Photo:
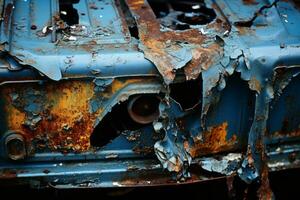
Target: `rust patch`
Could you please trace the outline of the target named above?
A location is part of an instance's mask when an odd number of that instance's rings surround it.
[[[177,69],[184,67],[187,79],[193,79],[197,78],[200,72],[209,68],[216,60],[222,56],[223,50],[220,46],[213,42],[209,43],[209,38],[196,29],[190,29],[183,31],[161,31],[160,23],[157,19],[151,8],[146,1],[140,0],[127,0],[127,3],[131,11],[136,18],[139,31],[139,36],[141,44],[140,49],[144,52],[145,56],[155,64],[167,84],[171,83],[175,77],[175,73]]]
[[[194,144],[191,148],[187,142],[184,143],[184,146],[193,158],[196,157],[206,154],[210,154],[217,153],[233,149],[237,141],[237,139],[236,135],[233,135],[228,141],[227,138],[227,132],[228,124],[229,123],[225,122],[221,124],[220,125],[209,128],[209,130],[203,133],[203,140],[200,139],[196,137],[192,139],[194,139]]]
[[[166,172],[160,169],[159,170],[158,172],[150,167],[146,169],[147,171],[142,170],[144,169],[138,169],[135,167],[133,167],[133,171],[132,169],[128,170],[128,174],[121,178],[121,181],[117,182],[114,182],[114,185],[119,187],[142,186],[154,186],[169,185],[188,184],[195,183],[208,180],[216,180],[224,177],[222,176],[210,175],[210,174],[203,172],[203,171],[200,167],[196,165],[192,165],[189,170],[190,174],[190,178],[178,180],[173,177],[173,179],[171,173]],[[134,175],[131,174],[132,171],[134,172]]]
[[[261,89],[261,85],[259,81],[254,77],[252,77],[249,82],[248,81],[249,87],[250,89],[255,91],[259,93],[260,93]]]
[[[256,0],[243,0],[243,3],[246,5],[256,5],[260,3],[256,2]]]
[[[246,158],[248,162],[250,168],[254,168],[255,167],[254,164],[254,160],[252,152],[250,145],[248,145],[247,149],[247,153]]]
[[[218,32],[218,33],[225,34],[225,36],[227,31],[228,33],[230,29],[231,31],[231,27],[230,24],[225,20],[227,19],[216,18],[215,23],[211,23],[207,25],[208,30],[209,29],[212,29]],[[212,6],[215,10],[220,10],[218,6],[213,3]]]
[[[270,186],[269,179],[269,174],[268,167],[266,163],[267,162],[264,162],[264,166],[262,168],[261,179],[261,183],[260,187],[257,192],[257,196],[259,200],[270,200],[274,199],[274,195]],[[266,161],[266,158],[263,154],[263,160]]]
[[[154,152],[154,148],[149,146],[142,146],[142,147],[138,145],[136,146],[132,149],[134,153],[135,152],[137,154],[148,155],[153,153]]]
[[[104,103],[108,99],[110,99],[121,89],[132,83],[141,83],[146,80],[135,78],[125,80],[115,80],[102,92],[99,100],[100,106],[95,112],[90,112],[91,98],[98,98],[99,94],[95,92],[95,86],[93,82],[85,81],[63,81],[56,84],[49,84],[45,83],[41,85],[33,83],[24,85],[24,84],[7,85],[1,89],[1,95],[4,99],[4,110],[6,117],[7,130],[14,130],[23,133],[31,148],[30,155],[37,151],[44,151],[49,149],[55,152],[61,152],[65,153],[72,152],[82,152],[90,150],[90,135],[92,134],[97,118],[102,116]]]
[[[130,34],[127,33],[129,33],[129,29],[126,21],[126,17],[123,11],[122,12],[122,7],[120,3],[120,1],[115,1],[115,5],[119,15],[120,15],[121,22],[122,26],[122,34],[123,32],[125,36],[127,41],[130,41]]]
[[[157,185],[155,186],[170,184],[172,185],[173,183],[174,185],[178,182],[175,180],[173,180],[169,177],[171,176],[167,176],[164,174],[160,174],[152,173],[152,174],[141,172],[136,172],[137,176],[137,178],[132,176],[123,177],[123,178],[120,182],[116,182],[115,185],[120,187],[145,186],[152,186]]]
[[[133,132],[129,131],[127,132],[128,131],[122,133],[122,135],[124,135],[128,141],[133,142],[133,141],[137,141],[139,140],[141,136],[141,132],[139,131],[135,131]]]
[[[189,63],[184,69],[187,79],[187,80],[196,79],[201,72],[202,70],[206,70],[210,68],[215,62],[215,58],[212,57],[221,57],[222,51],[219,45],[215,43],[213,43],[207,48],[203,48],[199,47],[192,50],[192,54],[193,58]]]
[[[253,35],[255,33],[252,28],[251,30],[249,27],[237,26],[236,27],[239,35],[248,35],[246,34]]]
[[[278,131],[272,134],[271,133],[272,137],[300,137],[300,128],[292,131],[287,132],[289,131],[283,131],[285,130]]]
[[[271,137],[275,137],[273,138],[279,137],[277,138],[284,137],[299,137],[300,135],[300,128],[295,128],[294,130],[290,130],[289,127],[289,121],[288,119],[284,119],[282,123],[281,129],[278,131],[274,132],[270,134],[267,134]]]
[[[7,169],[2,169],[0,172],[0,180],[3,179],[12,179],[17,178],[18,174],[26,173],[28,171],[23,170]]]
[[[1,171],[0,175],[0,179],[9,179],[16,178],[17,176],[17,172],[18,171],[9,169],[5,169]]]
[[[93,96],[93,89],[92,85],[85,82],[65,82],[60,84],[39,86],[35,85],[27,85],[26,88],[30,87],[34,93],[39,93],[44,89],[46,97],[39,96],[38,98],[32,100],[32,102],[17,106],[13,99],[7,98],[8,106],[5,107],[7,114],[7,122],[10,130],[21,130],[27,138],[27,140],[36,144],[37,149],[41,149],[48,148],[54,151],[83,151],[89,149],[89,134],[92,130],[92,123],[95,119],[95,117],[89,115],[88,110],[89,105],[88,100]],[[28,117],[25,110],[32,105],[35,105],[43,101],[45,101],[35,114],[40,119],[33,129],[25,125]],[[25,90],[23,85],[13,85],[15,86],[3,89],[3,93],[6,97],[12,96],[9,94],[15,94],[22,102],[24,97],[25,99],[27,90]]]
[[[11,15],[14,7],[12,3],[8,3],[6,7],[5,8],[4,17],[3,21],[4,19],[4,31],[6,35],[8,35],[10,20]]]

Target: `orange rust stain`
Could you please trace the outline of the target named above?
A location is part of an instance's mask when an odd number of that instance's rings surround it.
[[[183,48],[181,44],[189,44],[192,52],[193,58],[191,62],[187,63],[185,67],[189,69],[185,73],[196,73],[194,74],[186,74],[189,79],[196,79],[201,71],[201,66],[205,69],[209,68],[214,61],[223,51],[221,47],[217,45],[210,45],[204,48],[202,45],[208,38],[196,29],[190,29],[178,32],[174,31],[168,31],[162,32],[160,29],[160,23],[157,19],[150,6],[143,1],[127,0],[127,3],[130,9],[136,17],[139,30],[139,34],[140,40],[143,45],[142,49],[145,55],[145,57],[152,61],[157,67],[159,71],[163,76],[165,80],[171,81],[175,78],[174,65],[174,61],[177,59],[170,53]]]
[[[251,147],[252,146],[248,145],[247,150],[247,155],[246,155],[248,163],[251,168],[252,168],[256,167],[254,165],[254,160],[252,152]]]
[[[93,85],[86,82],[67,82],[64,84],[59,84],[59,86],[50,86],[48,94],[48,100],[53,103],[49,111],[48,115],[51,116],[52,120],[43,120],[38,128],[41,133],[48,133],[48,137],[50,138],[49,144],[48,144],[51,149],[58,149],[62,147],[67,150],[79,151],[83,151],[88,150],[90,146],[89,141],[90,134],[93,130],[92,126],[95,120],[95,116],[89,114],[89,100],[93,95]]]
[[[202,70],[206,70],[210,68],[214,63],[214,61],[217,57],[221,58],[223,51],[221,50],[219,45],[215,43],[215,44],[210,45],[208,48],[201,48],[203,47],[196,48],[192,50],[193,60],[191,60],[189,64],[184,68],[185,73],[187,77],[187,80],[196,79],[198,75]],[[212,57],[213,56],[216,58],[212,59]],[[200,67],[195,67],[197,66],[202,66]]]
[[[225,20],[227,19],[216,18],[215,23],[211,23],[207,25],[208,30],[209,29],[213,29],[220,33],[225,33],[225,32],[230,30],[231,29],[230,24]],[[217,6],[213,6],[216,4],[212,4],[214,9],[216,10],[220,10]]]
[[[240,26],[235,26],[237,29],[237,31],[239,35],[254,35],[255,37],[255,33],[256,34],[254,30],[248,27]]]
[[[89,115],[89,100],[93,95],[93,85],[86,82],[73,81],[71,82],[62,82],[54,85],[46,84],[42,86],[39,86],[35,84],[25,85],[18,85],[8,86],[2,90],[6,100],[5,113],[6,111],[8,130],[20,130],[30,142],[34,139],[38,139],[47,138],[47,147],[54,150],[64,150],[83,151],[89,149],[89,135],[92,131],[92,126],[96,116]],[[39,122],[38,122],[35,130],[30,129],[24,125],[26,118],[26,112],[23,110],[14,106],[9,96],[13,92],[18,93],[19,96],[22,96],[22,91],[28,87],[33,89],[36,91],[46,91],[46,95],[45,99],[40,99],[40,101],[47,100],[44,103],[45,107],[42,112],[37,114],[43,119]]]
[[[203,137],[204,137],[203,141],[199,140],[198,138],[194,138],[194,146],[189,146],[186,142],[184,146],[189,152],[192,157],[196,157],[201,155],[213,153],[217,153],[228,150],[233,149],[237,141],[237,139],[236,135],[233,135],[228,141],[227,138],[227,132],[228,124],[229,123],[225,122],[221,124],[208,129],[210,130],[203,133]]]
[[[132,79],[128,79],[124,81],[116,80],[115,79],[111,86],[111,90],[108,92],[111,94],[113,94],[120,90],[122,88],[130,84],[137,83],[141,83],[145,81],[143,80],[138,78],[134,78]]]
[[[239,36],[240,35],[245,35],[249,33],[250,29],[251,28],[246,27],[238,26],[236,27],[238,31]]]
[[[4,98],[5,103],[4,110],[6,114],[6,122],[8,130],[16,130],[22,132],[28,141],[29,142],[35,140],[39,141],[46,140],[46,144],[37,145],[42,150],[48,148],[53,151],[66,152],[83,152],[90,149],[90,136],[93,131],[95,122],[98,117],[102,116],[103,108],[101,108],[94,113],[90,113],[90,99],[99,94],[95,94],[94,89],[94,83],[85,81],[64,81],[54,84],[49,84],[39,85],[34,83],[23,85],[19,84],[15,85],[7,85],[1,89],[1,93]],[[45,97],[40,97],[39,101],[43,102],[43,106],[42,111],[38,114],[42,119],[36,125],[35,131],[30,129],[24,125],[27,117],[25,110],[14,106],[10,94],[16,93],[20,96],[24,95],[26,87],[39,92],[44,90],[45,94]],[[101,94],[105,98],[111,98],[121,89],[132,83],[144,83],[144,80],[136,78],[125,80],[124,81],[114,80],[111,86],[108,86]]]
[[[300,137],[300,128],[289,132],[285,131],[278,131],[270,135],[273,137]]]
[[[258,199],[269,200],[270,200],[274,199],[274,195],[271,188],[269,180],[269,171],[267,163],[267,157],[263,150],[262,152],[261,150],[263,164],[261,168],[261,183],[259,188],[257,192],[257,195]]]
[[[270,186],[269,177],[269,169],[267,163],[268,158],[267,157],[263,143],[263,140],[259,140],[255,145],[256,150],[261,156],[262,165],[260,167],[261,174],[260,179],[261,183],[259,188],[257,192],[257,196],[259,200],[260,199],[269,200],[274,199],[274,195]],[[249,158],[249,154],[253,160],[251,149],[249,145],[247,150]],[[254,167],[254,159],[252,164],[252,166],[250,162],[248,157],[248,161],[251,167]]]
[[[7,121],[11,122],[9,124],[9,128],[7,129],[13,130],[17,130],[16,127],[21,127],[23,122],[25,121],[25,117],[26,117],[25,113],[23,113],[20,111],[11,106],[5,106],[5,113],[9,113],[11,114],[7,115]]]
[[[258,92],[259,94],[261,90],[261,85],[259,81],[260,80],[258,80],[254,77],[253,77],[249,80],[248,84],[250,89]]]
[[[288,119],[284,119],[284,121],[282,123],[281,129],[278,131],[274,132],[270,134],[269,132],[268,136],[271,137],[275,138],[286,137],[300,137],[300,128],[295,128],[295,129],[290,131],[289,128],[289,121]],[[300,127],[300,125],[297,126]]]
[[[181,171],[182,169],[182,163],[181,163],[179,158],[177,156],[176,158],[176,163],[173,164],[173,171],[177,172],[177,173]]]
[[[120,90],[125,87],[131,84],[141,84],[146,83],[144,82],[148,80],[146,80],[138,78],[130,78],[132,79],[121,80],[117,80],[117,79],[113,81],[113,83],[109,86],[107,88],[103,93],[102,96],[106,98],[111,98],[113,94],[115,94]]]

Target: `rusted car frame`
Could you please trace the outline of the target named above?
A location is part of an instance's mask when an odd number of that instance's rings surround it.
[[[51,186],[56,188],[145,186],[190,183],[234,175],[238,176],[248,184],[260,180],[259,198],[272,198],[273,194],[269,187],[268,172],[290,168],[299,167],[300,123],[300,95],[298,91],[300,67],[300,9],[298,0],[238,0],[234,1],[224,0],[189,1],[177,0],[101,0],[66,0],[28,1],[7,0],[1,1],[2,15],[1,21],[0,110],[1,128],[0,137],[0,184],[30,184],[35,187]]]

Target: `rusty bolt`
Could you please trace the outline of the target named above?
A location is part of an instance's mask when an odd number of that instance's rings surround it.
[[[12,133],[8,135],[5,140],[5,145],[7,157],[11,159],[12,160],[21,160],[25,158],[26,156],[26,146],[24,137],[21,134],[17,133]]]

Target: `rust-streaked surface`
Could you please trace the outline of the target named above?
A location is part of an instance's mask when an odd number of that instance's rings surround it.
[[[25,86],[20,84],[14,85],[7,85],[1,89],[1,95],[4,97],[5,105],[4,109],[7,114],[6,119],[8,130],[15,130],[21,132],[27,140],[29,144],[33,142],[38,150],[50,149],[51,151],[70,152],[68,151],[81,152],[86,151],[90,149],[90,136],[94,129],[97,118],[101,116],[105,106],[105,102],[111,98],[119,91],[130,84],[137,83],[145,83],[144,79],[133,78],[125,80],[114,80],[111,85],[107,86],[100,94],[95,92],[95,86],[93,82],[85,81],[74,81],[62,82],[54,84],[48,84],[46,83],[41,85],[33,83]],[[96,99],[100,98],[99,102],[104,106],[94,112],[90,111],[91,103],[91,99]],[[125,94],[122,96],[126,98]]]
[[[13,9],[13,5],[14,4],[10,3],[5,7],[4,12],[4,27],[5,31],[4,29],[5,34],[8,34],[9,30],[10,23],[10,19]]]
[[[126,0],[131,11],[136,18],[139,31],[139,35],[141,44],[139,46],[144,53],[146,58],[154,63],[163,77],[166,83],[170,83],[175,77],[176,70],[184,67],[187,79],[196,79],[202,70],[206,70],[214,64],[223,54],[223,49],[216,42],[211,42],[211,38],[209,38],[203,34],[197,29],[190,29],[183,31],[162,31],[159,22],[148,3],[142,0]],[[186,58],[190,57],[190,59]]]
[[[3,165],[0,178],[41,177],[50,183],[55,179],[70,187],[84,183],[87,187],[106,187],[166,184],[171,178],[163,178],[161,169],[157,176],[141,172],[163,168],[174,174],[174,183],[183,180],[187,183],[198,179],[190,171],[193,164],[198,162],[204,171],[228,175],[237,174],[248,184],[261,179],[262,186],[259,192],[260,198],[271,198],[266,163],[265,153],[269,150],[265,139],[270,107],[274,97],[279,96],[292,79],[299,75],[299,31],[295,25],[300,18],[293,10],[296,1],[286,1],[282,6],[280,0],[266,1],[259,0],[221,1],[179,1],[186,3],[191,9],[178,9],[170,1],[164,2],[169,8],[166,14],[155,15],[159,10],[145,0],[127,0],[119,4],[114,1],[98,1],[88,2],[86,6],[84,1],[70,1],[69,6],[80,8],[88,7],[79,13],[80,19],[74,26],[63,20],[60,14],[63,1],[57,1],[39,6],[37,0],[29,1],[10,1],[3,7],[4,11],[1,36],[4,56],[0,58],[6,61],[0,71],[2,83],[0,107],[3,113],[0,117],[3,122],[1,142],[6,140],[9,133],[22,134],[26,140],[29,161],[54,161],[47,167],[37,171],[34,165],[10,165],[20,169],[24,167],[30,171],[23,174],[15,169],[7,170],[5,165],[10,157],[7,144],[3,145]],[[146,126],[132,126],[124,123],[126,116],[117,122],[123,113],[116,111],[115,116],[110,116],[116,109],[118,105],[126,105],[129,95],[148,94],[162,95],[159,107],[161,116]],[[300,134],[298,129],[289,132],[278,129],[270,138],[277,140],[275,152],[267,152],[276,159],[286,153],[299,149],[291,139],[297,139]],[[181,89],[182,96],[196,97],[190,94],[198,92],[201,96],[188,110],[183,107],[185,99],[172,102],[172,83],[184,84],[199,77],[201,86],[197,89]],[[144,165],[145,160],[155,153],[160,162],[155,169]],[[108,138],[96,138],[94,143],[91,136],[97,124],[108,124],[108,129],[98,126],[96,135],[105,132]],[[211,15],[201,23],[191,23],[182,19],[199,15]],[[248,98],[248,91],[253,90],[253,104],[243,99],[240,104],[233,101],[241,96]],[[151,86],[153,82],[143,86],[145,79],[132,77],[147,77],[157,77],[155,89]],[[240,81],[231,78],[236,75],[249,84],[244,87],[234,87],[240,85]],[[139,158],[143,158],[139,168],[128,163]],[[230,111],[211,113],[214,106]],[[297,152],[289,153],[289,160],[297,160]],[[136,128],[140,129],[142,134],[133,135],[129,132]],[[49,11],[42,18],[37,14],[40,10]],[[153,131],[165,137],[152,138]],[[186,26],[180,28],[175,21],[184,22]],[[122,90],[131,84],[136,84],[127,91]],[[299,110],[287,109],[288,115]],[[9,68],[14,65],[13,59],[18,64],[15,69]],[[126,173],[122,182],[120,178],[123,172]],[[96,176],[97,181],[86,180]],[[42,35],[37,34],[42,30],[47,32]],[[30,83],[38,80],[45,80],[38,83]],[[66,181],[68,174],[73,177]],[[87,81],[78,81],[79,77]],[[6,84],[10,80],[15,84]],[[248,148],[244,143],[248,139]],[[213,157],[204,159],[204,155]],[[297,87],[292,92],[297,94]],[[56,160],[58,164],[51,166]],[[85,33],[84,29],[92,30]],[[102,158],[107,160],[101,163]],[[276,124],[277,120],[270,125]]]
[[[255,1],[257,0],[243,0],[243,3],[246,5],[256,5],[259,3]]]
[[[236,135],[234,135],[229,139],[227,139],[227,132],[228,124],[229,123],[225,122],[223,123],[215,126],[208,129],[207,131],[203,132],[203,139],[200,139],[196,137],[194,139],[194,144],[191,148],[187,143],[185,143],[185,147],[189,152],[192,157],[197,157],[201,155],[212,153],[217,153],[232,149],[234,149],[236,142],[237,144],[237,139]]]
[[[271,136],[276,138],[276,137],[280,138],[281,137],[300,137],[300,129],[296,129],[292,131],[278,131],[272,134],[271,135]]]
[[[201,175],[201,168],[196,165],[191,167],[190,178],[189,178],[184,181],[179,182],[175,179],[171,178],[169,173],[163,172],[160,174],[151,173],[147,173],[144,171],[136,169],[134,172],[136,172],[137,176],[137,178],[136,178],[132,176],[126,176],[122,177],[122,180],[118,182],[115,182],[116,186],[121,187],[152,186],[162,186],[167,184],[168,185],[189,184],[196,183],[204,181],[208,178],[215,180],[224,178],[225,177],[221,175],[219,176],[210,176],[209,174],[203,175]],[[131,172],[133,171],[128,171]]]

